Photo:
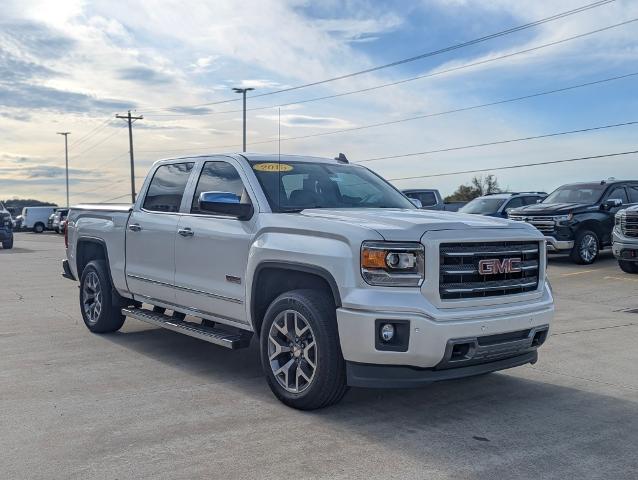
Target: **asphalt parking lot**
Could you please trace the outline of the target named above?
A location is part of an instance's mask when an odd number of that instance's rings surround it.
[[[638,467],[638,277],[622,273],[609,252],[594,266],[575,266],[563,257],[550,260],[550,275],[557,299],[557,318],[537,364],[480,377],[436,384],[420,390],[399,391],[351,390],[341,404],[322,411],[306,413],[286,408],[273,397],[260,371],[256,346],[234,352],[130,319],[117,334],[97,336],[86,330],[79,313],[77,284],[60,277],[60,260],[64,255],[63,236],[52,234],[16,233],[14,250],[0,250],[0,477],[5,478],[114,478],[329,478],[394,479],[482,478],[489,479],[566,478],[636,479]]]

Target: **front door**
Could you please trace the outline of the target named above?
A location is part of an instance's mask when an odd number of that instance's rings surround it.
[[[175,280],[177,303],[187,308],[217,317],[232,323],[247,323],[245,275],[249,251],[255,227],[256,215],[248,220],[240,220],[235,217],[208,213],[199,209],[198,199],[201,192],[228,192],[234,194],[244,204],[252,201],[239,172],[239,167],[229,160],[208,161],[204,163],[191,202],[189,212],[181,216],[175,246]]]
[[[186,163],[160,165],[155,172],[142,202],[138,202],[130,217],[126,233],[126,273],[129,290],[134,293],[137,300],[158,300],[168,303],[175,303],[174,278],[175,265],[174,260],[175,239],[179,220],[180,207],[185,189],[194,163]]]

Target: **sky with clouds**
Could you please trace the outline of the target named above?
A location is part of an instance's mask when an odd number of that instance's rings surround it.
[[[3,0],[0,16],[0,199],[25,196],[64,204],[64,139],[55,132],[69,131],[71,203],[101,201],[124,195],[129,191],[128,137],[124,121],[113,118],[129,109],[145,118],[134,124],[136,171],[139,185],[150,165],[159,158],[241,150],[241,102],[218,103],[239,98],[231,87],[255,87],[255,95],[347,74],[442,48],[530,22],[593,2],[589,0],[538,1],[498,0],[345,1],[261,0],[198,2],[186,0],[79,1]],[[637,75],[553,94],[478,108],[471,107],[638,72],[638,21],[528,52],[515,53],[638,18],[638,1],[618,0],[607,5],[495,39],[395,67],[303,89],[248,99],[248,151],[276,152],[279,112],[275,105],[281,105],[281,153],[311,154],[332,157],[343,151],[351,161],[413,153],[638,121]],[[637,124],[535,140],[366,162],[366,166],[391,179],[638,150]],[[502,186],[515,190],[550,190],[564,183],[607,178],[637,178],[638,154],[574,163],[495,171]],[[473,175],[460,175],[395,181],[400,188],[438,188],[447,195]],[[360,89],[371,90],[329,99],[306,101]],[[417,76],[425,78],[380,88],[375,87]],[[414,117],[423,118],[376,127],[360,128]]]

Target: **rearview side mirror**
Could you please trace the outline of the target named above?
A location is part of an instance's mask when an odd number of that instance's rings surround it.
[[[422,203],[419,199],[415,198],[412,198],[408,197],[413,204],[419,209],[423,207]]]
[[[224,215],[235,217],[241,220],[247,220],[251,218],[254,212],[252,204],[248,203],[240,203],[241,198],[235,194],[230,192],[202,192],[199,197],[198,202],[199,207],[202,211],[213,214]]]
[[[622,199],[614,198],[608,198],[602,205],[603,208],[607,210],[611,210],[612,208],[616,208],[622,206],[623,202],[622,203]]]

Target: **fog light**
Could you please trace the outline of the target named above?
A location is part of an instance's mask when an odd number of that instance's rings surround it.
[[[394,326],[391,324],[384,324],[381,329],[380,333],[381,337],[384,342],[388,342],[392,340],[394,336],[395,332]]]

